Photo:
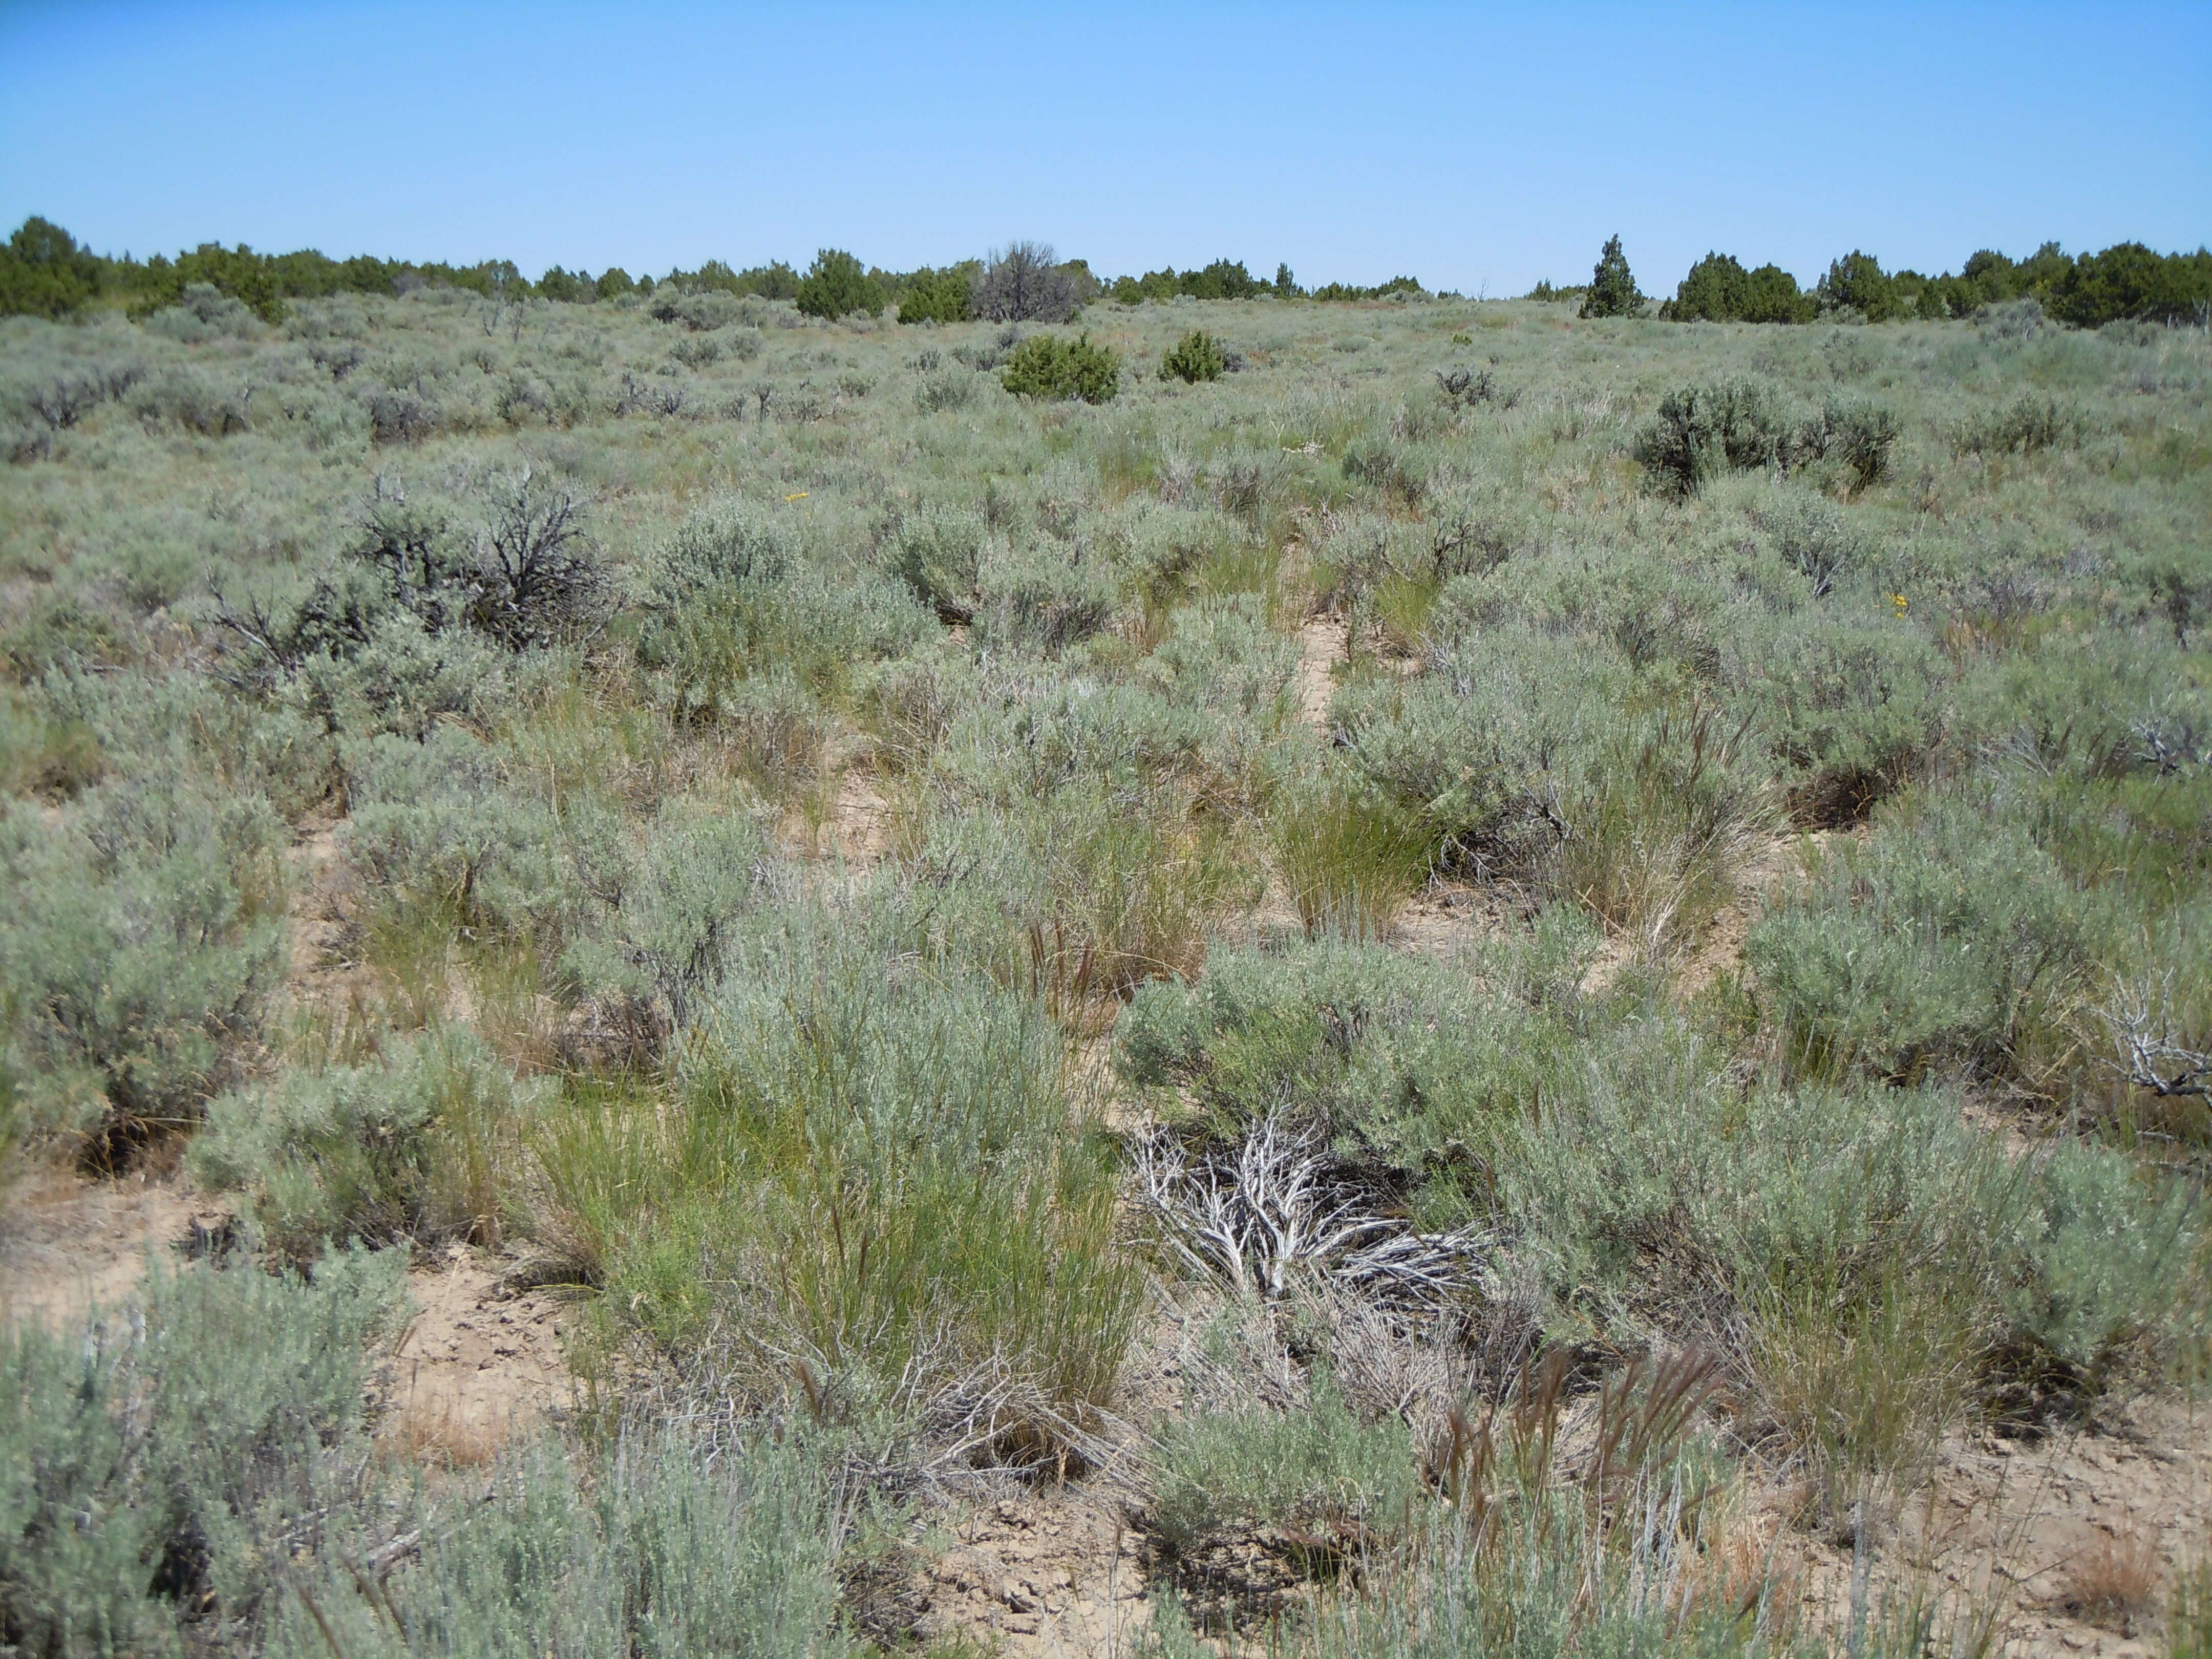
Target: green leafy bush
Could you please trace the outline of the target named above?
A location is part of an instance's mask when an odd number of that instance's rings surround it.
[[[1048,400],[1079,400],[1095,404],[1110,401],[1119,391],[1119,356],[1109,349],[1091,344],[1086,332],[1072,342],[1052,335],[1036,335],[1017,345],[1000,378],[1006,390],[1016,396]]]
[[[2081,327],[2093,327],[2124,319],[2202,324],[2212,304],[2212,255],[2202,247],[2194,252],[2161,256],[2141,243],[2124,243],[2075,258],[2056,285],[2051,308],[2061,319]]]
[[[1158,374],[1162,381],[1177,378],[1188,384],[1218,380],[1225,370],[1226,362],[1219,343],[1201,330],[1193,330],[1184,335],[1176,346],[1163,354]]]
[[[1906,313],[1905,300],[1896,280],[1882,270],[1877,259],[1857,251],[1834,261],[1817,285],[1816,296],[1821,312],[1844,312],[1855,314],[1869,324],[1892,320]]]

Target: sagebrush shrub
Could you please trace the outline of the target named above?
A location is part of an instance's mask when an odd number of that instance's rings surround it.
[[[1893,412],[1881,405],[1830,396],[1819,416],[1800,426],[1786,459],[1791,462],[1832,460],[1842,467],[1853,491],[1865,489],[1889,476],[1892,454],[1899,429]]]
[[[987,645],[1056,652],[1096,634],[1112,617],[1118,599],[1118,586],[1111,568],[1048,538],[988,547],[978,563],[977,638]]]
[[[442,1027],[394,1045],[371,1064],[294,1073],[276,1086],[234,1091],[210,1103],[207,1130],[193,1142],[190,1158],[196,1175],[212,1188],[238,1191],[268,1247],[303,1267],[330,1249],[353,1243],[436,1243],[458,1236],[497,1244],[514,1218],[503,1211],[503,1164],[513,1162],[532,1097],[466,1028]]]
[[[589,504],[527,465],[516,473],[485,478],[477,487],[471,520],[459,524],[442,508],[410,501],[403,490],[386,489],[382,478],[362,509],[361,537],[346,550],[349,556],[376,574],[391,600],[414,612],[431,632],[466,626],[512,649],[544,645],[597,627],[609,599],[607,579],[583,523]]]
[[[1151,1523],[1170,1549],[1189,1553],[1227,1531],[1283,1528],[1320,1536],[1337,1530],[1370,1538],[1407,1525],[1423,1496],[1412,1436],[1397,1419],[1363,1425],[1349,1410],[1339,1389],[1322,1382],[1310,1407],[1279,1412],[1261,1407],[1196,1414],[1172,1420],[1161,1432],[1154,1452],[1155,1490]]]
[[[893,531],[887,567],[946,623],[972,622],[977,602],[981,560],[987,543],[987,526],[981,514],[941,503],[930,503],[902,516]]]
[[[1805,578],[1815,599],[1828,596],[1840,580],[1857,573],[1868,563],[1869,554],[1863,535],[1844,514],[1824,498],[1803,489],[1780,490],[1757,511],[1758,522],[1784,562]]]
[[[1662,398],[1656,417],[1638,432],[1634,455],[1653,482],[1672,494],[1685,497],[1724,471],[1771,467],[1785,459],[1788,433],[1777,398],[1767,387],[1748,380],[1680,388]]]
[[[9,1320],[0,1334],[0,1628],[34,1651],[183,1653],[215,1627],[256,1645],[281,1619],[292,1552],[311,1544],[342,1548],[358,1540],[367,1517],[352,1513],[349,1475],[367,1460],[364,1342],[390,1324],[404,1297],[402,1262],[339,1255],[319,1261],[311,1280],[241,1266],[234,1271],[154,1269],[143,1319],[53,1334],[35,1320]]]
[[[1884,823],[1865,848],[1848,848],[1830,861],[1801,896],[1772,912],[1752,932],[1747,954],[1801,1063],[1817,1071],[1844,1073],[1862,1066],[1882,1077],[1914,1078],[1947,1063],[1968,1063],[1992,1074],[2033,1079],[2045,1042],[2065,1040],[2055,1026],[2065,997],[2082,975],[2096,934],[2093,908],[2027,834],[1966,797],[1938,795]]]
[[[734,811],[708,816],[670,810],[643,854],[630,858],[617,853],[616,866],[595,872],[594,884],[611,913],[605,927],[573,945],[564,962],[592,993],[621,994],[653,1006],[666,1030],[684,1030],[700,1015],[744,945],[745,916],[779,890],[771,846],[760,824]]]
[[[259,796],[231,796],[187,774],[121,779],[88,793],[58,829],[19,807],[0,818],[0,861],[12,902],[0,926],[0,1000],[9,1013],[6,1050],[33,1123],[70,1137],[93,1158],[111,1158],[155,1134],[189,1126],[222,1078],[228,1057],[258,1035],[280,957],[284,885],[276,859],[282,826]]]
[[[463,926],[541,936],[558,928],[572,889],[561,877],[558,828],[543,804],[508,787],[508,757],[462,730],[439,725],[421,742],[387,735],[347,742],[340,749],[352,813],[341,840],[347,854],[374,884],[380,904],[402,909],[445,906]]]
[[[1802,826],[1818,829],[1858,822],[1876,803],[1906,783],[1944,735],[1951,665],[1920,628],[1907,619],[1840,608],[1849,603],[1840,598],[1814,620],[1748,636],[1729,677],[1755,700],[1772,752],[1790,767],[1791,809]]]
[[[2023,393],[2002,408],[1984,410],[1960,422],[1952,434],[1953,448],[1959,453],[1982,456],[2008,453],[2031,455],[2043,450],[2081,443],[2086,425],[2076,410],[2063,407],[2053,396]]]

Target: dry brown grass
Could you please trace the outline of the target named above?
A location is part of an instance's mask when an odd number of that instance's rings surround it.
[[[2124,1637],[2131,1637],[2148,1624],[2159,1606],[2165,1567],[2155,1534],[2131,1532],[2105,1535],[2069,1563],[2063,1577],[2060,1604],[2071,1615]]]

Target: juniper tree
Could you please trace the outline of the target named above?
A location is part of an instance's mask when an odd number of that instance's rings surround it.
[[[885,307],[885,297],[880,283],[869,275],[856,257],[842,250],[825,249],[819,251],[807,275],[799,283],[796,303],[801,313],[832,320],[858,311],[878,317]]]
[[[1604,246],[1579,314],[1583,318],[1635,315],[1639,312],[1646,298],[1638,290],[1618,234],[1614,234]]]

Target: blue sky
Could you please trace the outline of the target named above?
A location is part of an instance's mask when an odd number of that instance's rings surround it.
[[[889,267],[953,260],[1016,236],[1045,239],[1107,274],[1239,257],[1266,275],[1286,259],[1304,280],[1376,281],[1401,272],[1474,294],[1585,278],[1603,237],[1618,230],[1646,290],[1665,293],[1709,247],[1814,277],[1835,255],[1862,246],[1891,267],[1952,268],[1979,246],[2021,254],[2048,237],[2075,250],[2134,238],[2166,250],[2212,240],[2212,6],[1966,7],[1246,6],[849,7],[18,3],[0,3],[0,220],[45,213],[104,252],[173,251],[208,240],[399,257],[659,271],[719,256],[739,265],[839,245]]]

